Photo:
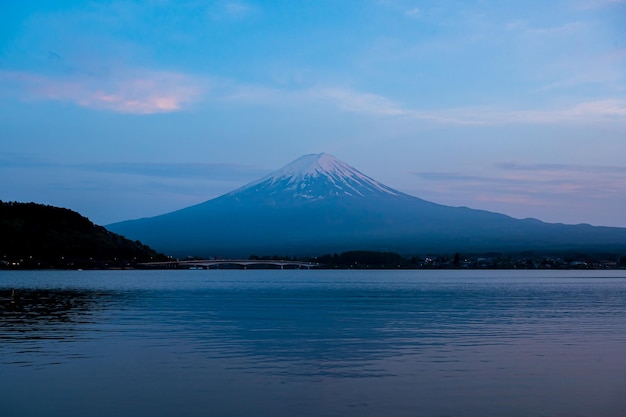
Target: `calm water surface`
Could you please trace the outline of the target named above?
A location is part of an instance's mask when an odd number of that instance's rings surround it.
[[[0,271],[0,417],[147,416],[452,416],[457,417],[522,416],[626,416],[626,271],[237,271],[215,270],[207,271]]]

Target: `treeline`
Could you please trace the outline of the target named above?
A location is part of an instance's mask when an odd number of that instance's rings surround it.
[[[596,254],[566,253],[553,255],[537,254],[532,252],[510,253],[492,253],[464,255],[460,253],[438,255],[434,254],[426,255],[405,256],[391,252],[363,251],[349,251],[338,254],[327,254],[316,257],[264,256],[251,255],[249,259],[262,260],[288,260],[320,263],[320,268],[333,269],[617,269],[626,268],[626,255],[620,256],[613,254]]]
[[[94,224],[90,220],[71,210],[34,203],[0,202],[0,268],[21,269],[58,268],[116,268],[131,267],[140,262],[156,260],[167,260],[166,256],[159,253],[138,241],[132,241]]]

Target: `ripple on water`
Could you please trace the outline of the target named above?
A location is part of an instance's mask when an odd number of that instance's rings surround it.
[[[124,405],[133,408],[135,415],[172,415],[173,410],[186,411],[182,415],[206,415],[207,408],[219,415],[346,415],[373,416],[388,412],[398,416],[429,415],[476,416],[573,415],[610,416],[626,409],[620,393],[626,392],[626,360],[622,352],[626,341],[626,277],[585,275],[494,273],[478,276],[478,272],[435,274],[381,271],[361,274],[320,271],[138,271],[130,272],[0,274],[0,370],[13,380],[0,399],[37,394],[39,406],[26,402],[18,415],[27,416],[74,414],[86,416],[95,405],[107,415],[118,414]],[[137,398],[149,399],[150,407],[134,405]],[[89,399],[82,402],[68,391]]]

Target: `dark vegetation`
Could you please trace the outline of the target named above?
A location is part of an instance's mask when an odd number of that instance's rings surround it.
[[[0,201],[0,268],[17,269],[62,268],[81,269],[108,268],[123,268],[134,267],[137,263],[169,259],[165,256],[138,241],[132,241],[94,224],[90,220],[71,210],[67,209],[33,203],[4,202]]]
[[[159,253],[138,241],[132,241],[99,226],[72,210],[33,203],[0,202],[0,269],[44,269],[48,268],[85,269],[127,268],[140,267],[142,262],[158,262],[171,260],[171,258]],[[523,252],[463,254],[459,252],[450,254],[403,255],[393,252],[367,251],[348,251],[314,257],[308,256],[250,256],[250,259],[263,260],[278,259],[320,263],[320,268],[335,269],[609,269],[626,268],[626,255],[612,252],[587,254],[575,252],[545,253]]]
[[[626,268],[626,255],[620,256],[614,253],[601,253],[589,254],[570,252],[551,254],[534,253],[529,251],[516,253],[491,253],[464,255],[460,253],[405,256],[391,252],[361,251],[351,251],[338,254],[328,254],[317,257],[261,256],[252,255],[249,259],[278,259],[311,262],[316,262],[320,264],[320,268],[333,269],[621,269]]]

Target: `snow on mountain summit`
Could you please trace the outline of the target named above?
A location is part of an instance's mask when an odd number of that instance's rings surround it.
[[[587,225],[570,226],[544,223],[537,220],[520,220],[501,214],[461,207],[444,206],[396,191],[379,183],[328,154],[305,155],[258,181],[208,201],[158,216],[107,225],[107,229],[177,256],[221,256],[236,259],[254,253],[316,256],[325,253],[337,253],[353,250],[391,251],[401,253],[431,253],[513,251],[531,250],[584,251],[590,248],[615,248],[606,250],[619,252],[626,247],[626,228],[599,228]]]
[[[334,195],[345,195],[354,197],[378,194],[397,196],[401,193],[376,181],[347,164],[331,155],[326,153],[304,155],[281,168],[258,180],[232,193],[237,194],[244,191],[254,190],[272,195],[279,193],[289,192],[292,198],[318,199]]]
[[[261,182],[269,179],[278,180],[290,178],[292,182],[303,179],[307,177],[328,176],[334,176],[347,179],[353,177],[361,177],[373,181],[355,169],[331,155],[324,153],[314,154],[304,155],[288,164],[282,168],[270,174],[261,180]]]
[[[350,177],[354,169],[331,155],[324,153],[312,154],[304,155],[288,164],[282,168],[272,173],[268,176],[275,179],[288,178],[302,178],[308,176],[313,176],[335,174],[341,176]]]

